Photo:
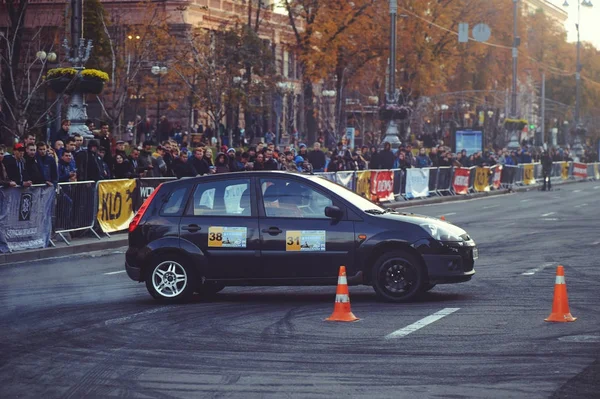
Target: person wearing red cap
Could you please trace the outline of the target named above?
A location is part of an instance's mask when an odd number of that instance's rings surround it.
[[[25,152],[25,145],[18,143],[13,146],[13,155],[8,155],[4,157],[3,162],[9,180],[15,182],[17,186],[30,187],[32,184],[26,169],[24,156]]]

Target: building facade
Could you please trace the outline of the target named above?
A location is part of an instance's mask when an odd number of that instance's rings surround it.
[[[150,3],[161,8],[168,22],[169,30],[180,40],[185,40],[185,33],[197,28],[213,31],[223,30],[234,25],[246,23],[249,17],[254,26],[257,20],[261,22],[257,33],[263,41],[268,42],[273,52],[277,77],[280,82],[278,89],[269,97],[272,103],[271,112],[261,117],[260,130],[270,129],[277,130],[282,134],[287,133],[301,122],[299,109],[301,105],[300,69],[291,49],[296,39],[290,26],[289,17],[274,5],[275,1],[255,0],[248,1],[236,0],[166,0],[161,2],[138,0],[100,0],[106,15],[116,16],[109,29],[116,29],[115,22],[120,25],[134,27],[142,23],[145,5]],[[192,109],[191,101],[180,100],[173,108],[166,104],[157,107],[153,104],[144,103],[144,98],[132,95],[130,100],[142,103],[141,108],[128,107],[125,111],[123,126],[129,120],[135,120],[136,114],[154,121],[158,114],[167,116],[171,122],[180,123],[183,129],[190,131],[196,124],[201,123],[206,127],[209,123],[203,109]],[[31,32],[46,29],[56,32],[56,37],[67,38],[69,2],[53,0],[32,0],[28,6],[24,26]],[[95,119],[102,119],[102,107],[89,95],[88,100],[88,117]],[[244,119],[238,111],[236,120],[222,121],[231,125],[226,128],[244,128]],[[8,19],[3,7],[0,11],[0,27],[9,25]],[[52,49],[63,60],[64,51],[55,39]],[[151,77],[151,64],[141,72]],[[297,21],[297,27],[303,29],[301,21]],[[163,81],[163,90],[169,90]],[[33,42],[33,47],[42,46]],[[165,61],[168,68],[168,57]]]

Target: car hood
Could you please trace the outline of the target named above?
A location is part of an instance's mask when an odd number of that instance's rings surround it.
[[[470,238],[465,230],[451,223],[432,217],[418,214],[399,212],[392,212],[380,215],[372,215],[378,218],[386,219],[392,221],[400,221],[406,223],[419,225],[428,224],[435,225],[451,232],[454,234],[459,236],[468,241]]]

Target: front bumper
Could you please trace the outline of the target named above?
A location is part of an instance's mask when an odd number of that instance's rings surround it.
[[[430,284],[437,284],[452,283],[469,281],[475,273],[474,266],[474,262],[478,255],[478,250],[474,244],[467,243],[462,245],[444,243],[436,254],[424,254],[423,257],[427,268]]]

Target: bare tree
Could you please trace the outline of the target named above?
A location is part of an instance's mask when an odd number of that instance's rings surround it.
[[[7,14],[8,26],[0,30],[0,105],[2,113],[0,120],[0,134],[5,142],[41,128],[47,123],[46,117],[56,102],[60,100],[60,95],[49,104],[40,100],[47,89],[43,74],[47,66],[49,59],[46,55],[52,52],[58,52],[55,45],[58,41],[57,32],[49,28],[42,27],[32,30],[25,29],[24,23],[29,1],[7,1],[2,2]],[[35,18],[42,18],[39,14]]]
[[[147,96],[154,83],[143,73],[150,71],[151,63],[161,58],[165,58],[172,40],[168,33],[168,17],[160,4],[145,0],[142,10],[143,15],[133,24],[128,25],[122,20],[118,9],[114,9],[111,16],[99,15],[105,33],[108,39],[108,46],[110,53],[107,63],[110,79],[103,93],[97,96],[105,116],[115,131],[122,133],[127,122],[123,120],[124,114],[132,99],[137,99],[134,103],[136,112],[140,104],[139,99]],[[134,140],[138,139],[136,133]]]

